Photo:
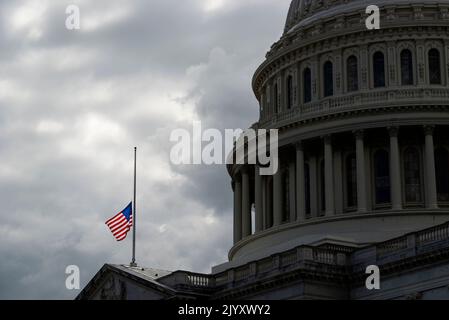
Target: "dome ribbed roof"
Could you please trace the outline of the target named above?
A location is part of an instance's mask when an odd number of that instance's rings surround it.
[[[335,15],[341,13],[357,10],[365,11],[363,10],[370,5],[378,5],[379,7],[395,5],[407,5],[414,4],[422,6],[429,4],[438,4],[447,5],[449,4],[449,0],[396,0],[393,2],[390,0],[292,0],[287,17],[284,32],[286,33],[299,24],[304,24],[313,16],[317,18]]]
[[[299,12],[301,6],[300,5],[302,0],[293,0],[290,5],[289,11],[288,13],[284,31],[286,32],[298,22],[299,22],[300,13]]]

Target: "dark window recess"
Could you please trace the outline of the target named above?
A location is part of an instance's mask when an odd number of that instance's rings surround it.
[[[326,203],[325,184],[325,163],[323,159],[320,164],[320,194],[321,206],[321,210],[323,213],[326,209]]]
[[[385,87],[385,67],[384,54],[381,52],[376,52],[373,56],[373,63],[374,83],[374,87],[377,88],[381,87]]]
[[[441,67],[440,54],[438,50],[436,49],[431,49],[428,54],[429,66],[429,78],[430,84],[440,84],[442,83],[441,78]]]
[[[449,155],[448,151],[444,148],[438,148],[435,152],[435,159],[436,173],[437,187],[438,201],[449,201]]]
[[[311,101],[312,93],[311,76],[311,72],[310,68],[306,68],[303,72],[303,85],[304,99],[304,103],[307,103]]]
[[[333,67],[332,62],[328,61],[324,64],[323,69],[324,89],[324,97],[328,97],[333,95]]]
[[[414,80],[413,79],[413,63],[412,54],[410,50],[406,49],[401,51],[401,73],[402,85],[413,85]]]
[[[404,153],[404,176],[405,194],[406,202],[422,202],[421,182],[420,163],[421,163],[419,153],[416,148],[408,148]]]
[[[350,92],[359,90],[358,89],[358,67],[357,58],[354,56],[350,56],[347,60],[347,90]]]
[[[390,189],[390,177],[389,154],[386,150],[380,150],[375,153],[374,158],[374,174],[375,192],[375,196],[376,204],[380,205],[387,204],[391,202]]]
[[[346,159],[346,178],[347,200],[347,206],[349,207],[353,207],[357,205],[357,174],[356,155],[354,154],[350,154]]]
[[[310,169],[308,164],[305,164],[304,168],[305,180],[305,198],[306,210],[306,214],[309,215],[311,214],[311,210],[310,191]]]

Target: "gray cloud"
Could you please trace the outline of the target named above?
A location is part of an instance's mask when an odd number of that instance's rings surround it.
[[[76,263],[80,268],[83,286],[104,263],[129,263],[131,239],[116,244],[103,222],[124,207],[132,196],[132,146],[139,145],[138,210],[138,263],[147,266],[172,270],[179,269],[208,272],[211,265],[224,262],[231,244],[232,200],[230,181],[224,166],[172,166],[169,161],[169,134],[172,129],[191,126],[192,119],[200,119],[206,128],[245,128],[257,120],[257,105],[251,90],[250,77],[273,41],[280,36],[289,0],[227,0],[213,11],[205,11],[205,0],[128,0],[66,1],[30,0],[28,1],[0,1],[0,199],[2,206],[0,229],[2,236],[0,243],[0,299],[71,299],[78,293],[65,290],[65,267]],[[65,29],[65,6],[77,3],[81,10],[81,30],[72,32]]]

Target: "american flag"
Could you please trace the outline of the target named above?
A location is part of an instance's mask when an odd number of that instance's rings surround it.
[[[117,241],[121,241],[125,239],[127,235],[131,228],[133,222],[132,211],[132,203],[130,203],[125,209],[110,219],[105,223],[109,228],[113,235]]]

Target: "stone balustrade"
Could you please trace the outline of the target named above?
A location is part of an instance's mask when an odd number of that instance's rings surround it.
[[[352,276],[364,275],[369,262],[382,268],[405,258],[411,258],[432,253],[438,250],[449,248],[449,223],[441,225],[410,234],[378,244],[359,249],[341,246],[334,246],[330,247],[325,245],[319,247],[301,246],[269,257],[227,270],[221,273],[208,275],[182,271],[178,271],[159,279],[161,283],[174,286],[178,289],[188,290],[190,289],[221,290],[242,285],[251,280],[261,279],[296,270],[314,270],[318,267],[327,268],[331,274],[343,273],[345,269],[352,266]],[[358,257],[363,257],[363,263],[357,263]]]
[[[360,92],[327,98],[314,102],[303,104],[295,108],[261,118],[257,126],[260,128],[276,128],[293,123],[342,112],[355,111],[379,108],[387,106],[392,107],[400,105],[413,105],[417,103],[425,105],[445,105],[449,104],[449,88],[443,87],[439,88],[431,87],[416,88],[400,89],[394,88],[374,90],[364,92]]]

